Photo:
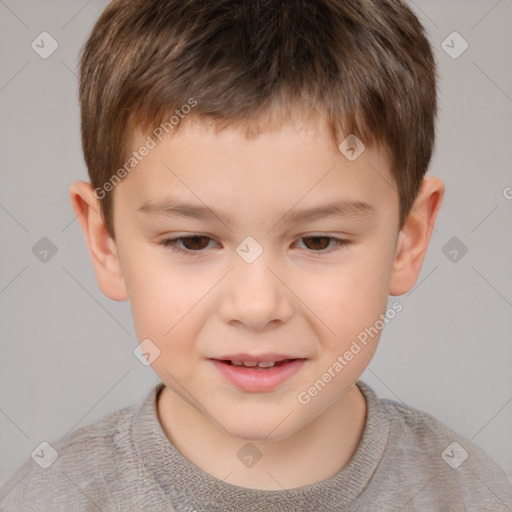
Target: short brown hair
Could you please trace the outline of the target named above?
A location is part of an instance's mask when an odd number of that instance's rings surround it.
[[[82,145],[91,183],[95,189],[103,187],[129,157],[131,137],[136,127],[145,133],[195,97],[196,104],[189,117],[211,122],[218,130],[230,125],[244,127],[246,136],[258,134],[273,123],[292,119],[302,113],[322,116],[337,146],[348,134],[354,134],[367,145],[377,144],[386,151],[399,195],[400,229],[408,217],[431,158],[435,137],[435,119],[437,112],[436,65],[424,28],[409,7],[399,0],[167,0],[114,0],[104,10],[82,50],[80,66],[80,90]],[[109,191],[100,202],[107,228],[113,239],[112,195]],[[183,124],[182,120],[173,127],[176,131]]]

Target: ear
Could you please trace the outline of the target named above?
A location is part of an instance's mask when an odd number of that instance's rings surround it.
[[[423,180],[419,193],[409,216],[399,234],[396,255],[394,260],[389,295],[401,295],[409,291],[415,285],[423,263],[437,216],[441,206],[444,194],[444,183],[437,177],[428,177]]]
[[[116,244],[108,232],[103,218],[101,214],[99,201],[96,197],[91,185],[84,181],[79,181],[72,184],[69,190],[70,200],[83,232],[96,273],[98,285],[102,292],[112,300],[123,301],[128,299],[127,291],[118,256]]]

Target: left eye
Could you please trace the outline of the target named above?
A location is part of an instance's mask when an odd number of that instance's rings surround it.
[[[178,237],[170,239],[165,239],[160,243],[165,247],[169,247],[173,252],[188,253],[200,253],[205,249],[209,241],[214,241],[210,237],[203,235],[195,235],[193,236]],[[326,254],[339,249],[352,243],[351,241],[334,237],[321,235],[313,236],[303,237],[299,240],[310,241],[306,244],[306,248],[314,252]],[[328,248],[330,242],[334,244]]]
[[[329,253],[338,249],[351,243],[349,240],[333,237],[321,235],[316,236],[302,237],[301,240],[308,241],[313,241],[304,245],[309,246],[313,247],[306,247],[316,252]],[[329,246],[329,241],[331,241],[335,244],[328,249],[324,248],[325,243]]]

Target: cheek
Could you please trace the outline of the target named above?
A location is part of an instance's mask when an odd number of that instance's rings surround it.
[[[158,347],[159,355],[151,364],[153,370],[165,383],[185,382],[193,376],[193,370],[197,356],[194,341],[197,337],[199,328],[201,324],[199,316],[202,314],[201,303],[197,304],[198,300],[197,295],[188,287],[182,285],[174,280],[170,283],[165,283],[161,280],[157,283],[150,281],[141,283],[135,291],[131,304],[136,334],[139,341],[149,339]]]
[[[163,347],[176,344],[178,340],[187,339],[187,332],[199,323],[193,320],[201,308],[200,298],[207,292],[206,285],[192,275],[169,268],[160,261],[144,261],[139,258],[132,260],[129,269],[129,278],[130,284],[129,297],[135,329],[139,340],[146,338],[154,339],[157,343]]]
[[[306,303],[320,321],[315,322],[319,327],[319,338],[324,340],[324,349],[331,354],[348,349],[352,341],[361,333],[375,325],[386,310],[388,299],[388,289],[389,271],[386,267],[387,262],[379,261],[378,265],[374,264],[372,255],[359,258],[316,281],[313,288],[305,296],[309,298]]]

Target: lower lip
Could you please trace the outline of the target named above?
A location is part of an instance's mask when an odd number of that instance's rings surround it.
[[[298,372],[306,360],[304,359],[297,359],[284,364],[270,368],[262,369],[256,369],[256,367],[235,366],[218,360],[211,360],[212,362],[224,376],[227,380],[239,388],[251,392],[260,392],[269,391],[277,387],[293,375]]]

